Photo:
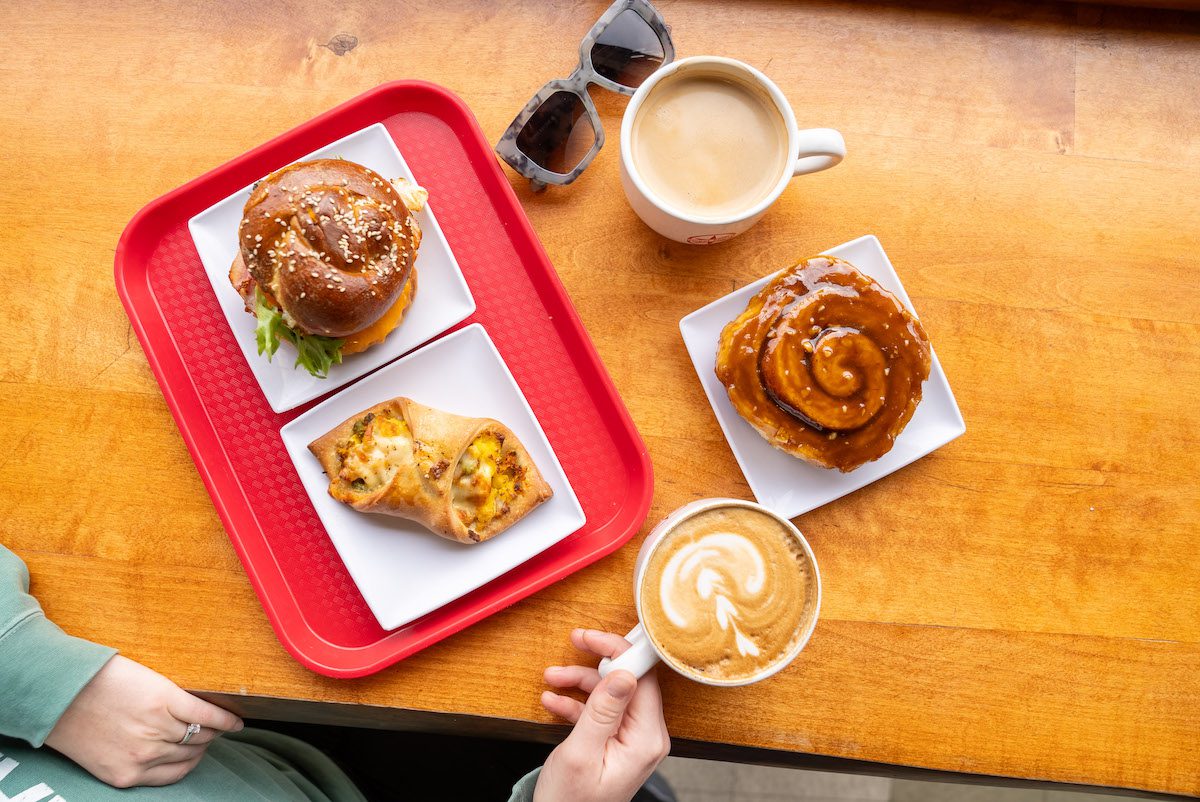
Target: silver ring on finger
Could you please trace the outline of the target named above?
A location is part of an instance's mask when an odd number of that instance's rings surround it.
[[[187,745],[201,729],[201,725],[194,723],[189,723],[185,734],[177,743],[181,745]]]

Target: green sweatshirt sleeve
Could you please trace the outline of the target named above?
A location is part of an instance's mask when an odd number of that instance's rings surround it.
[[[532,802],[541,767],[539,767],[522,778],[514,785],[509,802]]]
[[[38,602],[29,594],[30,575],[23,561],[0,544],[0,735],[24,740],[34,747],[40,747],[61,716],[78,694],[115,653],[114,649],[69,636],[45,617]]]

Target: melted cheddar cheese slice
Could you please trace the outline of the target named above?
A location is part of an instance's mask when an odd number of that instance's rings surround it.
[[[346,355],[358,353],[373,345],[383,342],[386,338],[399,324],[412,301],[416,282],[416,273],[413,267],[412,273],[397,301],[374,323],[368,327],[343,339],[341,354]]]

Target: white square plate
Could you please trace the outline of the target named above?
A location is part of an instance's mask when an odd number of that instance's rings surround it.
[[[584,512],[540,425],[483,326],[474,323],[399,360],[309,410],[282,428],[281,437],[321,520],[357,586],[382,627],[391,630],[404,625],[498,577],[578,530],[585,522]],[[480,544],[462,544],[439,537],[416,523],[386,515],[359,513],[328,495],[328,481],[317,459],[307,449],[308,444],[350,417],[374,405],[398,396],[407,396],[420,403],[462,415],[493,418],[505,424],[519,437],[555,494],[506,531]]]
[[[254,317],[246,312],[242,300],[227,278],[238,249],[238,227],[251,187],[247,187],[188,220],[189,229],[209,279],[240,348],[274,412],[289,410],[339,387],[392,360],[467,318],[475,311],[475,302],[429,204],[415,216],[424,234],[415,264],[418,274],[418,289],[401,325],[384,341],[331,367],[327,379],[317,379],[302,368],[294,367],[296,355],[293,345],[284,341],[271,362],[257,353]],[[402,177],[416,181],[384,125],[376,123],[314,152],[301,159],[340,157],[370,168],[387,179]]]
[[[726,391],[714,373],[720,333],[724,326],[745,310],[750,299],[774,276],[768,276],[736,291],[682,318],[680,328],[687,350],[722,429],[750,487],[758,502],[791,519],[858,489],[913,462],[965,433],[965,425],[937,356],[933,353],[930,375],[923,389],[923,398],[907,426],[886,455],[849,473],[814,466],[772,447],[761,435],[734,410]],[[911,313],[916,313],[877,237],[868,235],[823,252],[846,260],[898,296]]]

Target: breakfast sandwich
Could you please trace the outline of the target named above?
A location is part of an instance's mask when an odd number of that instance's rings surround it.
[[[415,261],[422,234],[414,214],[422,209],[428,193],[402,180],[394,184],[366,167],[341,159],[319,159],[292,164],[269,175],[254,186],[239,225],[239,252],[230,270],[229,279],[257,320],[257,351],[271,359],[283,339],[291,343],[298,352],[296,364],[321,379],[344,357],[382,342],[401,322],[416,293]]]

